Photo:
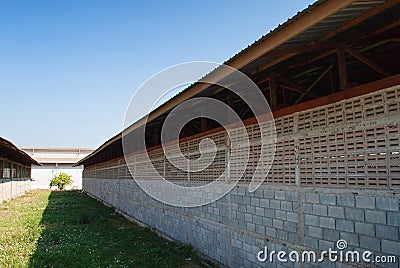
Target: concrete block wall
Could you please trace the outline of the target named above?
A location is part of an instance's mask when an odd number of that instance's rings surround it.
[[[397,264],[379,265],[383,267],[399,267],[400,233],[400,85],[368,94],[284,116],[276,119],[277,149],[271,170],[261,188],[253,193],[247,191],[248,183],[251,179],[252,166],[248,168],[238,187],[222,198],[206,206],[188,209],[167,206],[151,198],[140,189],[132,178],[123,160],[117,159],[85,168],[83,178],[83,190],[139,221],[178,241],[191,244],[206,255],[224,265],[234,267],[298,267],[293,263],[259,263],[255,255],[265,246],[270,250],[296,250],[300,252],[309,250],[324,251],[334,247],[339,239],[347,240],[349,250],[371,251],[377,255],[392,255],[397,257]],[[227,166],[226,157],[218,157],[216,165],[195,176],[170,171],[161,149],[151,151],[152,160],[157,162],[160,174],[170,174],[167,178],[177,183],[204,183]],[[153,175],[149,173],[141,155],[132,155],[135,176],[151,179]],[[250,134],[250,151],[254,158],[260,148],[254,125],[245,127]],[[223,133],[215,133],[209,136],[218,144],[218,152],[227,152],[229,147]],[[187,149],[186,155],[197,148],[198,139],[182,142]],[[328,262],[314,264],[318,267],[336,266]],[[230,167],[230,172],[235,172],[238,167]],[[244,148],[229,148],[240,151]],[[233,135],[233,139],[242,137]],[[335,264],[342,267],[347,264]]]
[[[165,205],[153,199],[142,191],[132,179],[107,179],[85,178],[83,188],[90,194],[140,222],[175,240],[192,245],[201,252],[225,266],[236,267],[298,267],[296,263],[262,263],[257,260],[257,253],[267,245],[269,251],[276,250],[295,251],[314,250],[318,252],[336,248],[336,243],[340,238],[347,241],[349,250],[370,251],[379,256],[396,256],[399,261],[400,251],[400,193],[396,191],[330,189],[319,187],[305,187],[264,185],[254,193],[248,193],[246,184],[241,184],[223,198],[211,204],[195,208],[181,208]],[[329,267],[329,262],[315,264],[316,267]],[[386,264],[381,267],[398,267],[399,263],[395,264]],[[343,268],[347,264],[340,264]]]
[[[25,194],[27,192],[31,190],[31,180],[28,178],[15,178],[11,179],[0,179],[0,202],[5,200],[9,200]]]

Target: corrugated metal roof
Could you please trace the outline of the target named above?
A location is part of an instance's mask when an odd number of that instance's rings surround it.
[[[358,1],[352,4],[326,19],[294,37],[277,47],[276,50],[283,49],[293,48],[306,45],[311,44],[316,40],[321,37],[365,14],[379,6],[390,1],[388,0],[380,0],[378,1]],[[229,65],[229,61],[233,58],[246,53],[248,49],[260,42],[268,39],[274,33],[283,29],[283,28],[288,26],[300,18],[305,13],[311,12],[325,1],[318,1],[305,10],[299,13],[276,29],[265,35],[248,47],[237,54],[225,63]],[[265,56],[247,65],[242,71],[246,73],[250,70],[259,68],[259,67],[275,60],[280,57],[276,55],[268,56],[268,52]]]
[[[274,47],[272,51],[276,51],[282,49],[296,48],[311,44],[321,37],[326,35],[348,23],[360,17],[381,5],[390,2],[395,2],[391,0],[362,1],[361,0],[350,3],[346,6],[333,14],[320,21],[315,22],[315,24],[294,36],[290,38],[286,41]],[[267,44],[270,39],[275,36],[307,15],[315,11],[324,4],[336,3],[340,3],[340,0],[319,0],[298,13],[287,21],[268,33],[227,60],[223,64],[230,65],[235,61],[239,60],[246,55],[261,45]],[[241,71],[247,74],[253,70],[257,70],[261,67],[278,59],[281,55],[274,54],[270,51],[265,53],[262,57],[259,57],[241,68]],[[91,158],[107,146],[115,142],[122,137],[120,133],[107,141],[90,155],[77,163],[80,164]],[[184,90],[176,95],[152,112],[153,113],[180,96],[194,88],[199,82],[195,82]],[[198,80],[200,81],[214,73],[220,68],[218,67]]]
[[[0,157],[3,157],[15,162],[28,166],[32,165],[30,164],[40,165],[37,161],[32,158],[27,154],[23,151],[21,150],[11,142],[5,139],[0,137]]]

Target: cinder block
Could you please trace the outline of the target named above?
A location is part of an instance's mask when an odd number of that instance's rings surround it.
[[[260,206],[260,199],[258,198],[251,198],[250,203],[252,206]]]
[[[347,242],[349,246],[358,247],[359,245],[359,239],[357,234],[352,233],[340,232],[340,239],[344,239]]]
[[[320,195],[320,202],[321,204],[330,205],[336,205],[336,195],[332,194],[328,194],[322,193]]]
[[[300,202],[297,201],[293,201],[295,202],[292,202],[293,211],[297,211],[299,207],[298,204]]]
[[[270,199],[274,199],[274,191],[272,190],[264,190],[264,198]]]
[[[236,212],[236,218],[241,220],[245,220],[245,213],[241,212]]]
[[[281,207],[281,202],[277,200],[270,200],[270,208],[276,209],[280,209]]]
[[[275,218],[277,219],[286,220],[286,213],[285,211],[277,210],[275,212]]]
[[[283,230],[277,229],[277,238],[281,240],[286,241],[288,240],[288,232]]]
[[[304,239],[304,245],[307,247],[315,249],[318,249],[318,239],[308,236],[307,235]]]
[[[318,218],[318,216],[306,214],[304,219],[306,225],[319,226],[320,226],[319,216]]]
[[[312,204],[303,204],[303,212],[307,214],[311,214],[313,213],[312,210]]]
[[[345,209],[345,213],[346,219],[350,220],[359,221],[364,221],[364,211],[365,210],[361,209],[347,207]]]
[[[380,239],[376,238],[376,237],[360,235],[359,237],[360,243],[360,247],[362,247],[362,248],[373,252],[377,252],[380,251]]]
[[[337,219],[336,222],[336,229],[341,231],[350,232],[354,232],[354,225],[352,221],[345,220],[339,219]]]
[[[329,229],[323,228],[322,230],[323,235],[323,239],[336,242],[337,241],[339,240],[339,233],[338,231],[333,229]]]
[[[292,208],[292,202],[286,201],[281,201],[281,209],[283,210],[290,211],[294,210]]]
[[[269,201],[270,203],[270,201],[271,200],[267,199],[263,198],[265,199],[260,199],[260,207],[268,208],[270,205]]]
[[[319,194],[317,193],[305,193],[305,198],[307,203],[320,203],[319,198]]]
[[[256,232],[260,234],[265,234],[265,226],[261,225],[256,225]]]
[[[263,225],[267,227],[272,227],[273,222],[272,224],[272,218],[268,218],[264,217],[263,220]]]
[[[288,239],[289,243],[291,243],[295,245],[297,245],[299,242],[299,238],[297,233],[295,233],[289,232],[288,235]]]
[[[297,224],[292,222],[284,221],[284,225],[283,227],[285,228],[282,228],[286,231],[295,233],[296,231],[297,233]]]
[[[329,248],[334,249],[336,243],[334,242],[323,240],[319,240],[319,250],[323,251],[324,250],[329,250]]]
[[[263,191],[259,189],[258,188],[255,192],[255,197],[260,198],[264,198]]]
[[[391,240],[399,240],[399,228],[394,226],[382,225],[377,224],[375,227],[376,229],[376,236],[380,238],[383,238]]]
[[[243,196],[242,204],[249,205],[251,205],[251,198],[247,196]]]
[[[247,228],[245,228],[249,231],[251,231],[255,232],[255,224],[250,222],[247,222]]]
[[[354,207],[355,205],[355,200],[353,195],[338,195],[337,198],[337,205],[339,206],[343,206]]]
[[[291,202],[296,201],[297,201],[297,193],[295,192],[286,192],[286,200],[288,201],[293,201]]]
[[[375,223],[386,224],[386,212],[373,210],[365,210],[365,221],[371,223]]]
[[[247,205],[246,210],[246,212],[251,214],[255,214],[255,207],[251,205]]]
[[[320,217],[319,219],[320,223],[320,227],[324,228],[328,228],[335,229],[335,219],[333,218],[324,217]]]
[[[274,228],[268,227],[264,228],[266,229],[265,232],[266,235],[272,237],[276,237],[276,229]]]
[[[388,223],[389,225],[398,226],[400,227],[400,212],[387,212],[388,219]]]
[[[313,204],[313,214],[321,216],[327,216],[327,206],[323,205]]]
[[[286,195],[285,191],[275,191],[275,199],[281,200],[285,200]]]
[[[266,208],[265,210],[264,208],[264,213],[265,217],[272,218],[276,217],[275,216],[275,211],[274,209],[270,209]]]
[[[282,220],[274,219],[273,220],[273,227],[279,229],[283,229],[283,222]]]
[[[264,208],[258,207],[255,208],[256,215],[260,216],[264,216]]]
[[[287,220],[291,222],[298,222],[298,213],[294,212],[287,212]]]
[[[382,240],[382,250],[384,253],[393,254],[397,256],[399,256],[400,254],[400,241],[398,240],[396,241]]]
[[[260,225],[264,224],[263,223],[263,217],[261,216],[253,215],[253,223]]]
[[[245,221],[250,222],[254,221],[253,220],[253,215],[248,213],[245,213]]]
[[[308,231],[308,235],[316,238],[322,238],[320,239],[324,238],[322,236],[322,228],[317,227],[313,226],[309,226],[307,227]]]
[[[375,197],[365,196],[356,196],[356,207],[360,208],[369,209],[375,209]]]
[[[328,206],[328,216],[339,219],[341,218],[345,218],[344,213],[344,208],[342,207],[332,206]]]
[[[374,224],[367,223],[363,222],[355,222],[355,233],[367,235],[371,236],[375,236],[375,228]]]
[[[381,197],[377,197],[376,200],[376,208],[381,210],[392,211],[400,211],[400,199],[398,198]]]

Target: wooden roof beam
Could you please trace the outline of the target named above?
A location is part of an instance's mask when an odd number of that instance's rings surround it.
[[[327,69],[322,72],[317,78],[306,90],[308,92],[312,90],[315,86],[326,74],[332,70],[333,66],[334,65],[330,65]],[[299,103],[303,98],[305,96],[304,94],[300,96],[298,100],[296,100],[295,104]]]
[[[339,76],[339,80],[340,88],[341,90],[345,90],[347,88],[347,84],[348,80],[347,77],[346,62],[344,46],[342,44],[341,46],[337,51],[337,64]]]
[[[321,43],[342,32],[362,22],[379,13],[391,7],[400,2],[400,0],[389,0],[389,1],[385,3],[357,18],[347,23],[333,31],[321,37],[316,40],[317,43]]]
[[[390,24],[386,25],[385,26],[380,28],[380,29],[375,30],[372,34],[373,35],[377,35],[387,31],[400,25],[400,20],[396,20],[396,21]]]
[[[240,69],[289,40],[300,33],[323,21],[339,11],[356,2],[356,0],[339,0],[335,1],[328,1],[323,3],[312,11],[303,15],[295,21],[282,28],[279,32],[269,35],[268,38],[262,39],[234,57],[226,62],[226,64],[236,69]],[[148,116],[144,116],[130,126],[125,129],[124,133],[130,132],[144,125],[147,121],[151,121],[167,111],[173,109],[177,103],[180,103],[201,92],[209,87],[210,83],[203,83],[201,79],[198,82],[151,112]],[[217,68],[205,77],[210,81],[219,82],[233,72],[222,68]],[[113,142],[122,138],[122,133],[119,133],[105,142],[90,155],[78,162],[80,164],[93,157]]]
[[[286,78],[282,76],[278,76],[277,79],[281,82],[287,85],[284,85],[280,84],[280,86],[289,90],[302,94],[306,95],[312,98],[317,98],[318,96],[306,90],[305,90],[299,86],[294,82],[293,82]]]
[[[307,96],[311,98],[317,98],[318,96],[312,93],[300,88],[296,87],[292,87],[287,85],[281,84],[280,87],[288,90],[294,92]]]
[[[369,67],[384,76],[387,77],[391,75],[390,73],[380,66],[373,61],[364,56],[363,55],[352,48],[350,47],[346,47],[345,50],[347,52],[351,55],[356,58]]]

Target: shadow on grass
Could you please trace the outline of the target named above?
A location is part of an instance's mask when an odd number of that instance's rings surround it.
[[[118,215],[112,209],[89,197],[77,191],[63,191],[61,192],[52,192],[49,196],[48,205],[45,210],[40,224],[42,231],[36,250],[30,260],[29,267],[199,267],[200,260],[190,247],[167,241],[161,238],[146,228],[142,228]],[[189,257],[192,261],[187,261]]]

